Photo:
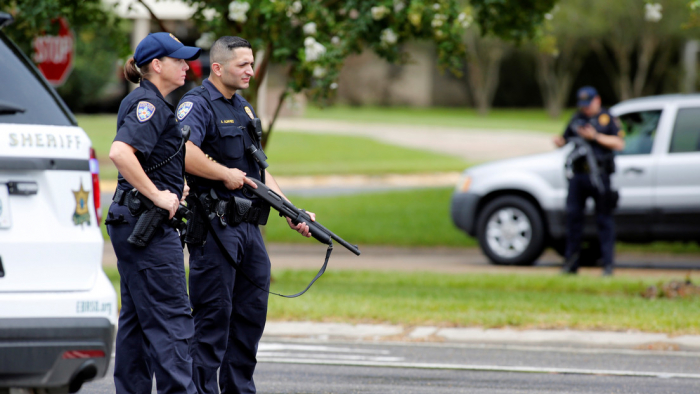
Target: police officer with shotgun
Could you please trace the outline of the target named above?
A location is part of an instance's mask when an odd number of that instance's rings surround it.
[[[586,201],[591,196],[595,202],[596,220],[599,236],[604,276],[613,275],[615,233],[613,211],[617,204],[618,194],[611,188],[610,177],[615,170],[614,152],[624,149],[624,142],[617,119],[612,118],[608,110],[601,107],[601,99],[595,88],[588,86],[579,89],[577,93],[578,112],[573,116],[563,135],[555,137],[554,142],[559,148],[570,142],[575,145],[567,160],[567,175],[569,182],[566,210],[566,220],[567,234],[565,260],[561,273],[576,274],[580,264],[581,248],[585,218],[584,213]]]
[[[248,41],[239,37],[223,36],[214,43],[210,51],[211,73],[201,86],[190,91],[181,99],[176,112],[180,124],[191,126],[191,137],[187,145],[186,168],[193,192],[188,199],[188,206],[195,214],[192,223],[201,223],[206,230],[189,230],[186,239],[190,253],[190,293],[195,323],[195,335],[190,347],[195,381],[199,393],[217,393],[217,371],[220,367],[218,379],[222,393],[256,393],[253,379],[258,343],[262,335],[266,319],[270,273],[270,263],[259,227],[267,222],[270,206],[249,191],[265,184],[280,197],[285,198],[275,181],[266,169],[260,138],[253,123],[256,117],[251,105],[236,92],[247,87],[254,74],[252,48]],[[287,216],[289,227],[308,238],[312,235],[305,221],[294,222]],[[306,212],[307,221],[315,221],[315,214]]]
[[[117,133],[108,155],[119,171],[118,185],[105,222],[118,260],[118,268],[121,279],[121,307],[117,334],[114,379],[117,393],[151,393],[155,373],[158,393],[197,393],[192,377],[192,360],[188,352],[188,343],[195,332],[187,292],[182,247],[176,229],[172,227],[181,199],[188,193],[184,178],[184,147],[188,132],[177,124],[172,106],[163,97],[185,83],[186,61],[197,58],[202,49],[185,46],[170,33],[154,33],[143,39],[137,47],[134,56],[125,64],[125,76],[130,82],[141,84],[125,98],[120,105],[117,122]]]

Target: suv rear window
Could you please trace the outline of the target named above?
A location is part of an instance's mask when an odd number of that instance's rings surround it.
[[[75,125],[67,109],[58,96],[39,77],[36,70],[28,60],[4,34],[0,31],[0,123],[55,125],[64,126]],[[25,110],[17,113],[17,108]]]

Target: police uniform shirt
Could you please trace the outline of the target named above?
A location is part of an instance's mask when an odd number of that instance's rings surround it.
[[[601,111],[592,117],[589,117],[579,111],[576,112],[570,121],[563,135],[564,139],[568,142],[571,137],[579,137],[576,125],[582,125],[589,124],[594,127],[597,132],[601,134],[620,136],[620,129],[615,118],[614,119],[607,109],[601,109]],[[612,154],[611,150],[601,145],[596,141],[589,141],[597,158],[601,160],[607,155]]]
[[[209,151],[207,147],[222,146],[221,142],[222,138],[240,141],[235,143],[227,144],[225,154],[231,158],[237,158],[238,165],[234,167],[246,173],[246,176],[260,180],[258,164],[246,153],[245,148],[252,143],[252,139],[247,131],[248,124],[256,117],[251,105],[242,97],[235,93],[231,99],[226,99],[207,78],[202,85],[208,92],[212,101],[221,100],[225,102],[230,109],[226,115],[226,119],[217,119],[216,115],[212,110],[203,96],[186,94],[178,105],[176,116],[181,125],[190,125],[191,132],[189,141],[201,148],[205,153]],[[214,188],[220,198],[229,198],[233,196],[243,196],[240,190],[229,190],[221,185]],[[240,134],[240,138],[233,139],[221,136],[219,128],[236,130]],[[223,157],[209,157],[223,165]],[[200,192],[208,191],[206,187],[200,187]],[[222,124],[217,126],[217,121]]]
[[[164,161],[177,152],[182,140],[182,133],[173,113],[173,106],[166,101],[155,85],[146,79],[142,79],[140,86],[130,93],[121,103],[118,114],[116,141],[121,141],[136,149],[135,155],[145,170]],[[147,174],[158,190],[169,190],[181,198],[184,185],[183,173],[184,159],[184,150],[167,163]],[[133,187],[119,174],[118,181],[118,188],[130,191]]]

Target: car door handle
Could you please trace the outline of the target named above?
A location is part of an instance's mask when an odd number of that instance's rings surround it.
[[[630,167],[623,170],[623,174],[635,173],[635,174],[639,175],[644,173],[644,169],[636,167]]]

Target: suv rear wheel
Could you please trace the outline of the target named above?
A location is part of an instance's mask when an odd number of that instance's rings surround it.
[[[478,238],[481,249],[492,263],[500,265],[532,265],[543,252],[545,244],[545,239],[543,219],[535,206],[527,199],[517,196],[501,196],[489,202],[480,212],[477,223]]]

